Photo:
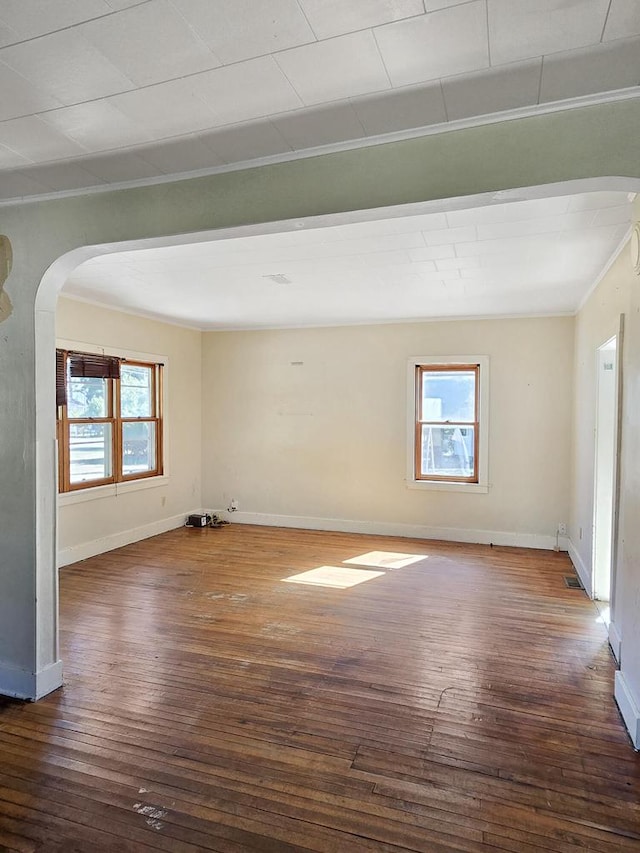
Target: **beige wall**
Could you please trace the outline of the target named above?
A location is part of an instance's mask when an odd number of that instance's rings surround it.
[[[213,509],[225,507],[231,498],[239,500],[241,519],[264,521],[275,515],[309,520],[328,519],[385,524],[408,534],[432,531],[464,539],[464,531],[485,532],[484,540],[552,547],[558,522],[568,522],[573,344],[573,318],[449,322],[276,331],[205,333],[203,346],[204,504]],[[490,356],[490,419],[489,494],[410,490],[405,484],[406,466],[407,359],[412,356],[467,355]]]
[[[56,311],[56,333],[58,338],[98,346],[167,356],[165,372],[168,406],[165,412],[167,439],[165,449],[168,477],[158,486],[79,503],[65,504],[66,497],[61,497],[58,518],[60,563],[64,564],[162,530],[180,524],[186,514],[199,508],[201,502],[201,336],[199,332],[89,305],[61,297]]]
[[[636,748],[640,748],[640,277],[631,272],[629,311],[626,317],[623,362],[623,398],[621,476],[621,493],[619,547],[614,610],[616,623],[621,640],[621,677],[616,684],[616,696],[621,703],[628,698],[632,699],[634,706],[622,708]],[[636,221],[640,221],[640,198],[636,198],[634,210]],[[632,270],[628,252],[625,248],[623,262],[628,270]]]
[[[596,349],[618,332],[620,314],[628,314],[632,280],[632,270],[627,249],[625,248],[577,315],[575,327],[575,357],[572,468],[572,506],[570,527],[571,553],[587,589],[591,590],[592,576],[596,406]]]
[[[592,568],[592,534],[594,479],[594,438],[596,399],[596,349],[615,332],[620,313],[624,314],[624,335],[622,351],[622,417],[620,483],[620,514],[610,637],[615,649],[619,646],[621,670],[616,675],[615,695],[636,748],[640,747],[640,420],[640,279],[633,271],[627,244],[576,318],[574,432],[572,483],[571,555],[590,585]],[[635,218],[640,220],[640,200],[635,203]]]

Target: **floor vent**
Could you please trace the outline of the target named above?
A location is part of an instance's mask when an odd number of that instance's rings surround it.
[[[575,589],[583,589],[583,585],[581,584],[580,579],[576,576],[565,576],[564,579],[565,584],[568,588]]]

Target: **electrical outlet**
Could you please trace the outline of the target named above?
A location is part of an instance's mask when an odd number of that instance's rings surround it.
[[[234,498],[233,497],[230,501],[228,508],[229,513],[230,512],[234,512],[238,510],[239,506],[238,501]]]
[[[559,523],[558,526],[558,533],[561,535],[566,535],[567,533],[567,527],[566,523]]]

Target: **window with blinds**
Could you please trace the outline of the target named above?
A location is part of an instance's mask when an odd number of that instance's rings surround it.
[[[59,473],[59,490],[63,492],[157,476],[162,473],[162,364],[137,361],[108,356],[56,350],[56,402],[58,409]]]

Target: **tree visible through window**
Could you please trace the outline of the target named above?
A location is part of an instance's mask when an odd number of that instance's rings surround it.
[[[158,475],[162,473],[162,416],[161,407],[162,365],[58,350],[58,384],[64,382],[64,388],[58,390],[59,485],[62,492]]]
[[[416,405],[415,436],[415,480],[434,481],[478,483],[479,397],[479,364],[463,365],[416,365],[415,381]]]

